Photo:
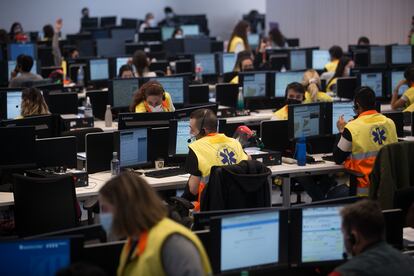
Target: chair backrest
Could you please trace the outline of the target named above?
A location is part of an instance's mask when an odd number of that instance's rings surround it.
[[[42,178],[33,178],[15,174],[14,177],[14,185],[13,189],[15,209],[15,219],[16,229],[19,236],[27,236],[75,227],[77,224],[76,198],[74,180],[70,175]]]
[[[79,129],[67,131],[62,132],[61,136],[75,136],[77,140],[77,151],[80,152],[85,152],[85,140],[86,134],[91,133],[97,133],[102,132],[104,131],[100,128],[82,128],[84,129]]]

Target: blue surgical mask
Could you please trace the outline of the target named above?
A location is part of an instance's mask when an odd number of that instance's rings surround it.
[[[102,227],[108,235],[111,231],[113,222],[113,214],[110,212],[104,212],[106,213],[101,212],[100,215],[100,223]]]

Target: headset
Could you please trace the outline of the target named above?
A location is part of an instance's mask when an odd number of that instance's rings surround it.
[[[193,139],[194,138],[200,135],[205,135],[204,124],[206,116],[207,115],[208,109],[205,109],[203,115],[201,122],[199,126],[199,130],[198,134],[194,135],[193,135],[186,141],[189,143],[191,143]]]

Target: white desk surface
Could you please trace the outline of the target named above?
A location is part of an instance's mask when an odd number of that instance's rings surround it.
[[[106,127],[105,125],[105,121],[101,120],[95,120],[94,123],[94,127],[100,128],[105,131],[114,131],[118,130],[118,122],[113,122],[111,127]]]

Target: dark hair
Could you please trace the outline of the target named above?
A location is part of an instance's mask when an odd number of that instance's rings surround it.
[[[354,203],[346,206],[340,211],[342,218],[342,225],[345,231],[349,234],[353,228],[360,233],[366,240],[373,241],[378,241],[384,239],[384,232],[385,224],[382,212],[377,202],[368,199],[364,199]]]
[[[177,26],[177,28],[176,26],[172,35],[172,38],[175,38],[176,35],[180,30],[183,34],[183,31],[181,27]]]
[[[17,57],[17,64],[23,72],[30,72],[33,66],[34,62],[32,57],[27,55],[22,54]]]
[[[284,35],[281,32],[279,28],[275,27],[270,30],[268,34],[271,39],[271,41],[275,44],[280,47],[284,47],[286,42]]]
[[[329,50],[329,53],[331,57],[332,58],[336,59],[340,59],[343,55],[343,51],[341,47],[336,45],[332,46]]]
[[[370,43],[370,41],[368,37],[363,36],[359,38],[357,44],[359,45],[364,44],[369,45]]]
[[[83,7],[81,11],[82,14],[87,11],[89,12],[89,8],[87,7]]]
[[[288,91],[291,89],[295,91],[304,95],[305,93],[305,89],[303,85],[301,83],[297,82],[293,82],[288,84],[285,90],[285,98],[287,98]]]
[[[164,13],[172,13],[173,11],[173,9],[169,6],[168,6],[164,8]]]
[[[129,71],[133,72],[133,68],[132,66],[128,64],[125,64],[121,66],[119,70],[119,74],[118,77],[122,77],[123,72],[128,71]]]
[[[44,38],[46,38],[50,40],[53,38],[54,33],[54,29],[52,25],[48,24],[43,27]]]
[[[137,50],[136,52],[135,50],[133,57],[132,62],[138,74],[138,77],[143,77],[145,70],[148,70],[149,64],[146,53],[145,52],[141,50]]]
[[[153,13],[149,12],[147,14],[146,12],[145,19],[146,20],[147,20],[151,17],[154,17]]]
[[[414,66],[412,65],[408,67],[407,67],[404,73],[404,77],[407,81],[408,82],[414,82]]]
[[[17,25],[18,27],[19,25],[22,30],[23,32],[23,30],[22,26],[20,22],[14,22],[11,26],[9,34],[11,37],[13,39],[16,33],[15,34],[14,29]]]
[[[244,44],[245,50],[250,50],[250,47],[248,42],[247,33],[247,29],[248,29],[250,25],[249,22],[245,21],[246,20],[242,20],[238,22],[236,26],[235,26],[228,44],[228,51],[230,50],[231,40],[232,42],[233,38],[237,36],[241,38],[242,39]]]
[[[135,107],[149,96],[157,96],[164,97],[165,92],[163,87],[158,81],[154,80],[150,80],[140,87],[140,89],[136,92],[135,92],[132,104],[130,106],[130,110],[131,112],[135,112]]]
[[[195,119],[197,122],[197,128],[198,126],[200,132],[202,132],[202,129],[206,129],[209,133],[216,132],[217,132],[217,117],[215,113],[210,109],[206,109],[205,108],[201,109],[198,109],[194,111],[190,114],[190,119]]]
[[[5,44],[9,43],[9,37],[7,31],[4,29],[0,29],[0,44]]]
[[[362,87],[357,88],[354,99],[354,103],[358,104],[363,110],[371,110],[376,109],[376,100],[375,93],[371,88],[366,86],[362,86]]]
[[[237,59],[234,67],[234,71],[241,71],[242,63],[244,60],[249,59],[253,61],[252,54],[252,52],[250,51],[244,50],[246,51],[242,51],[237,54]]]
[[[352,59],[346,56],[342,56],[339,60],[339,61],[334,74],[331,79],[327,82],[327,87],[335,78],[342,77],[346,66]]]

